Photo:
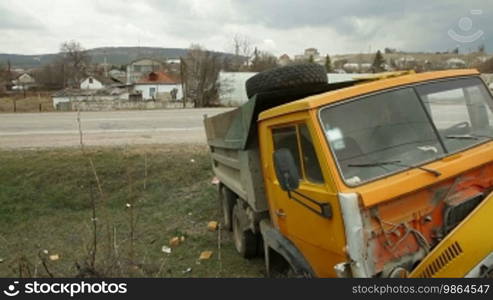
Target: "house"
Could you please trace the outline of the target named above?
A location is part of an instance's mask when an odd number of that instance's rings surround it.
[[[134,84],[134,88],[136,92],[141,92],[143,100],[158,100],[168,98],[172,100],[178,100],[183,97],[182,90],[181,82],[177,79],[172,76],[161,71],[154,71],[144,76],[138,81]]]
[[[304,55],[306,58],[313,57],[315,59],[319,57],[320,55],[317,49],[315,48],[308,48],[304,50]]]
[[[87,89],[95,90],[100,89],[107,87],[109,87],[114,84],[119,82],[116,82],[110,78],[107,78],[102,76],[90,75],[82,81],[80,85],[80,89],[84,90]]]
[[[446,61],[447,68],[454,69],[466,68],[466,64],[464,60],[457,58],[451,58]]]
[[[15,90],[27,90],[33,88],[37,86],[37,84],[34,78],[30,74],[26,73],[22,73],[16,77],[17,78],[12,81],[13,86],[12,89]]]
[[[175,64],[179,64],[181,63],[181,59],[179,58],[168,58],[167,60],[166,58],[166,63],[171,65]]]
[[[108,72],[108,75],[112,80],[117,81],[122,83],[126,83],[127,77],[127,76],[126,72],[118,69],[113,69]]]
[[[157,72],[165,70],[165,63],[159,60],[150,58],[140,58],[129,63],[126,70],[127,76],[127,84],[131,84],[135,83],[145,76],[152,72]]]
[[[402,70],[411,69],[412,69],[416,68],[418,63],[417,62],[416,58],[415,58],[411,56],[405,56],[400,58],[396,61],[396,63],[397,67]]]
[[[315,48],[308,48],[306,49],[305,49],[303,54],[299,55],[295,55],[294,58],[295,61],[306,61],[310,59],[312,59],[315,61],[320,60],[320,55],[317,49]]]
[[[356,63],[345,63],[342,67],[345,72],[350,73],[356,73],[360,71],[360,64]]]
[[[291,61],[290,57],[288,56],[290,55],[284,54],[279,57],[278,62],[280,66],[284,66],[290,63]]]

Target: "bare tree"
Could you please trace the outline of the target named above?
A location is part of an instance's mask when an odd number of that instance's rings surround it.
[[[52,90],[64,88],[64,62],[60,59],[56,59],[53,63],[45,65],[42,67],[36,70],[33,74],[37,82],[42,85],[46,89]]]
[[[255,72],[260,72],[274,68],[278,66],[277,58],[269,52],[261,51],[256,48],[255,48],[250,68],[250,71]]]
[[[222,63],[218,54],[207,50],[199,45],[191,45],[187,55],[182,61],[182,72],[181,77],[184,84],[184,101],[190,101],[194,103],[194,107],[202,107],[211,106],[218,99],[218,78]]]
[[[5,93],[7,83],[8,81],[8,77],[6,68],[1,64],[0,65],[0,93],[1,95],[4,91]]]
[[[232,45],[235,57],[233,65],[237,72],[243,69],[248,69],[250,60],[253,54],[253,50],[252,41],[246,36],[241,35],[236,33],[232,40]]]
[[[70,85],[68,86],[78,87],[85,76],[90,63],[90,57],[87,52],[78,41],[71,41],[65,42],[61,45],[60,50],[60,55],[62,59],[62,72],[64,79],[64,86]]]

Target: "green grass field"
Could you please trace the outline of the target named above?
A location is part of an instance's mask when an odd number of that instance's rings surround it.
[[[85,157],[79,149],[0,151],[0,277],[77,277],[260,277],[264,276],[263,258],[246,260],[237,255],[232,244],[230,231],[207,231],[207,221],[220,220],[216,189],[211,183],[212,175],[206,146],[144,146],[124,148],[88,148]],[[168,254],[162,251],[162,246],[168,246],[170,238],[183,236],[185,240]],[[200,253],[207,250],[214,252],[209,260],[199,260]],[[89,157],[93,160],[99,183],[89,163]],[[96,231],[94,231],[93,212],[96,216]]]

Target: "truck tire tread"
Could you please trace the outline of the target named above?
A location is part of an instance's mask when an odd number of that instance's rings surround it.
[[[259,73],[248,79],[245,84],[247,95],[249,98],[259,93],[274,91],[288,88],[292,88],[301,86],[326,84],[328,81],[325,67],[314,63],[305,63],[303,64],[297,64],[280,67]]]

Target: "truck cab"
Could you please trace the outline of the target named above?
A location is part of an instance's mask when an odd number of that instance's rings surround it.
[[[261,107],[259,95],[254,96],[251,104],[220,117],[206,118],[205,125],[215,174],[220,181],[219,191],[227,228],[229,219],[237,250],[246,257],[264,252],[268,274],[282,270],[293,276],[316,277],[482,277],[492,276],[493,254],[493,234],[487,230],[493,223],[493,115],[493,98],[476,70],[452,70],[417,74],[411,73],[377,74],[335,86],[320,87],[296,100],[296,88],[262,100],[271,103],[272,107]]]

